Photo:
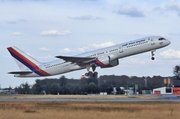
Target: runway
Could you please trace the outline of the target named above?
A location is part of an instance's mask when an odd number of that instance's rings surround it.
[[[133,95],[129,96],[119,95],[0,95],[0,101],[62,101],[66,102],[64,101],[70,102],[68,101],[75,102],[169,102],[167,101],[174,102],[180,102],[180,96],[176,95],[141,95]]]

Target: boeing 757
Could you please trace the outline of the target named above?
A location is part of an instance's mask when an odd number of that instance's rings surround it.
[[[9,72],[9,74],[14,74],[15,77],[36,77],[51,76],[65,73],[77,70],[86,69],[87,69],[87,73],[85,73],[85,76],[97,76],[96,67],[107,68],[113,67],[119,65],[119,59],[122,58],[150,51],[151,53],[152,58],[150,59],[154,60],[154,52],[158,49],[162,48],[169,45],[171,42],[168,40],[162,37],[158,36],[151,36],[127,42],[104,48],[98,50],[92,51],[74,56],[56,56],[57,60],[43,63],[36,60],[16,47],[15,46],[7,48],[10,53],[15,60],[21,70],[22,71],[17,71]],[[89,70],[92,68],[92,71]]]

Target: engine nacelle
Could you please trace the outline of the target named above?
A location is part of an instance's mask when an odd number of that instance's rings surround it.
[[[105,57],[100,57],[96,59],[95,63],[96,65],[101,67],[102,68],[106,68],[113,67],[119,65],[119,60],[117,60],[119,59],[111,60],[110,56],[103,56]]]
[[[115,60],[110,61],[108,65],[101,66],[101,68],[106,68],[113,67],[119,65],[119,60],[117,59]]]

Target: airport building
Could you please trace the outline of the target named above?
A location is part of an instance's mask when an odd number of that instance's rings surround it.
[[[169,94],[180,95],[180,87],[162,87],[154,89],[153,90],[153,94],[159,95],[162,94]]]
[[[17,93],[14,89],[4,88],[5,89],[0,89],[0,94],[17,94]]]
[[[153,94],[172,94],[172,89],[170,88],[165,87],[161,87],[159,88],[153,89]]]

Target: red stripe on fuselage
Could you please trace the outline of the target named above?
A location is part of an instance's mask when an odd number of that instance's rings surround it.
[[[17,51],[11,47],[9,47],[8,50],[16,55],[20,58],[27,63],[36,70],[36,71],[32,71],[34,72],[38,71],[36,72],[39,72],[45,76],[50,76],[50,74],[46,72],[41,69],[35,64],[21,54]]]
[[[96,59],[96,62],[101,66],[105,66],[100,60]]]

